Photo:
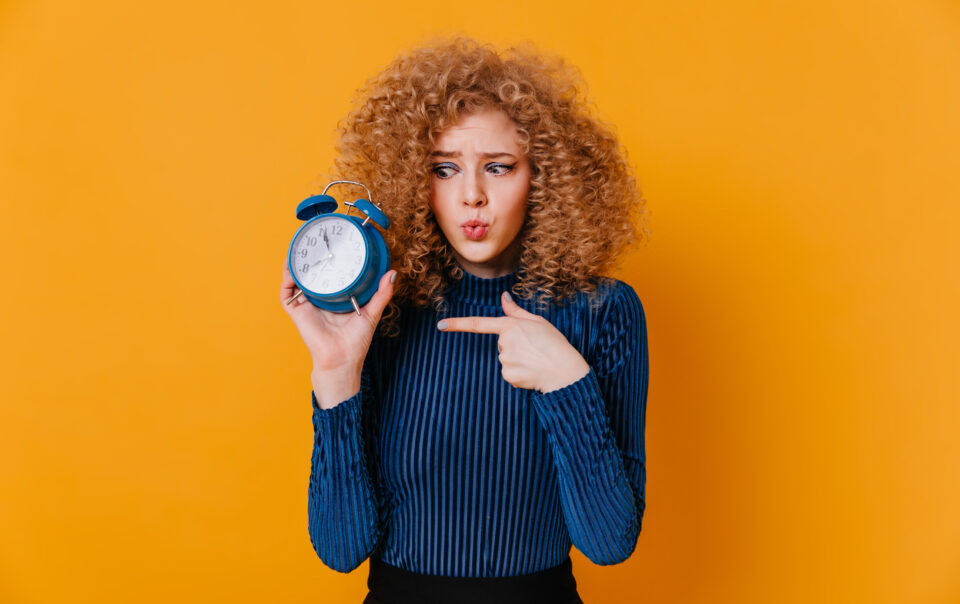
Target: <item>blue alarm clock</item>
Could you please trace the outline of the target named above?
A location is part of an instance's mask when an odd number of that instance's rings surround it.
[[[378,289],[380,278],[390,269],[390,254],[383,237],[371,222],[385,229],[389,228],[390,220],[370,199],[358,199],[352,203],[346,201],[347,214],[337,213],[338,202],[326,192],[332,185],[351,184],[363,187],[371,199],[370,190],[361,183],[345,180],[337,180],[328,184],[321,194],[309,197],[298,204],[296,211],[297,218],[306,222],[294,234],[288,252],[288,262],[290,273],[300,291],[288,300],[288,304],[303,294],[315,307],[342,314],[353,310],[360,314],[360,307],[366,304]],[[363,218],[350,214],[353,207],[363,214]]]

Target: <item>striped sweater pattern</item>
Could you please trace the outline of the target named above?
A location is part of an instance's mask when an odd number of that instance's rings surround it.
[[[504,316],[499,296],[515,283],[516,272],[492,279],[467,274],[447,291],[445,310],[403,308],[398,338],[375,335],[363,367],[360,392],[330,409],[321,409],[312,395],[314,437],[308,493],[308,529],[312,545],[324,564],[342,573],[351,571],[372,555],[391,565],[422,574],[465,577],[496,577],[532,573],[562,563],[573,545],[597,565],[613,564],[627,559],[636,546],[645,507],[646,458],[644,442],[648,369],[646,323],[642,304],[632,287],[618,279],[602,278],[594,305],[586,293],[537,311],[533,302],[514,296],[518,305],[549,320],[585,358],[591,370],[578,381],[548,393],[514,387],[502,378],[496,335],[437,331],[436,324],[441,318],[461,316]]]

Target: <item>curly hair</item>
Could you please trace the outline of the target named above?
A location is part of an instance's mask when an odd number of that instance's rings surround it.
[[[430,208],[430,154],[440,133],[467,114],[492,107],[502,110],[516,123],[521,147],[532,168],[526,216],[520,232],[520,259],[514,293],[523,299],[535,298],[542,309],[549,303],[561,303],[579,292],[595,293],[603,273],[613,268],[623,250],[646,236],[644,199],[623,149],[612,129],[591,114],[578,70],[558,57],[547,57],[526,44],[502,52],[467,37],[438,41],[402,54],[357,91],[353,110],[339,123],[334,170],[338,177],[364,182],[391,219],[392,227],[383,232],[398,274],[392,299],[380,322],[382,334],[396,336],[401,306],[445,308],[445,289],[464,275]]]

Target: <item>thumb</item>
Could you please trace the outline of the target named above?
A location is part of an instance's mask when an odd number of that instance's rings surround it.
[[[377,291],[362,310],[366,311],[376,324],[378,323],[383,312],[393,295],[394,291],[394,281],[397,274],[397,270],[389,270],[380,279]]]
[[[509,292],[504,292],[501,296],[503,308],[505,315],[516,318],[527,319],[540,319],[543,318],[522,308],[514,302]]]

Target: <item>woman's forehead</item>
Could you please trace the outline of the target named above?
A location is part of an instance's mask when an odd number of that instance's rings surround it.
[[[466,147],[472,150],[482,153],[486,152],[515,151],[520,148],[517,124],[504,112],[498,109],[489,109],[479,112],[471,113],[463,116],[454,124],[442,131],[435,140],[434,151],[454,151],[453,147]],[[493,144],[496,148],[486,148]]]

